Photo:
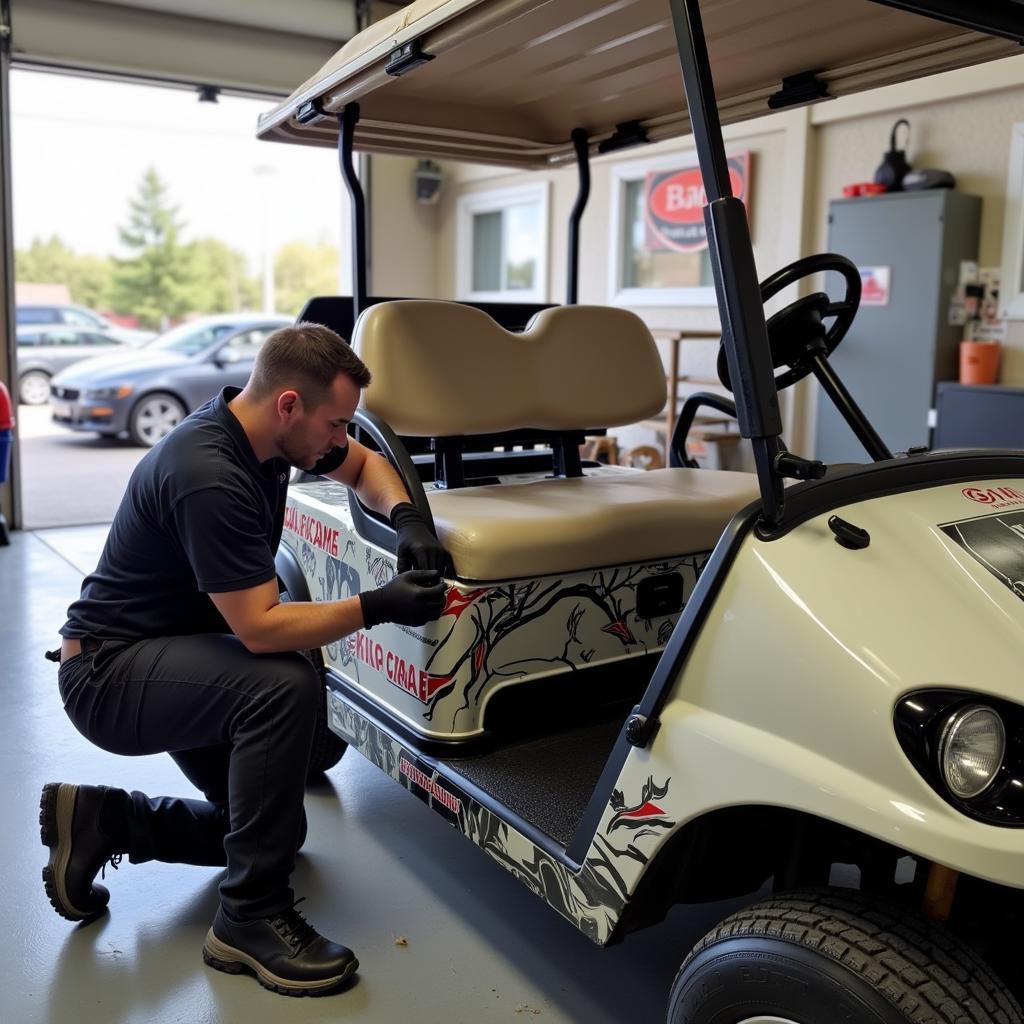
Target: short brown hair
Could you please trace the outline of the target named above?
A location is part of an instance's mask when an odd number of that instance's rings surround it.
[[[248,387],[256,398],[262,398],[279,388],[291,386],[299,393],[305,405],[315,407],[325,401],[338,374],[343,372],[361,388],[367,387],[371,379],[370,371],[345,340],[329,328],[309,321],[277,329],[267,338],[258,351]]]

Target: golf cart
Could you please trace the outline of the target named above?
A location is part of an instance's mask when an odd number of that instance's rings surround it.
[[[912,0],[420,0],[355,37],[320,72],[260,121],[263,138],[336,146],[353,201],[355,297],[314,300],[302,315],[347,335],[374,372],[353,430],[390,460],[453,559],[444,615],[421,629],[382,624],[314,652],[324,665],[327,725],[313,763],[323,769],[351,745],[483,849],[595,942],[607,945],[661,919],[672,905],[763,893],[686,952],[668,1002],[673,1024],[1020,1022],[1024,846],[1024,697],[1017,669],[1024,649],[1024,452],[890,452],[827,361],[856,315],[861,281],[854,265],[836,254],[804,258],[758,284],[744,207],[731,193],[721,123],[1014,53],[1024,37],[1024,4]],[[708,200],[704,215],[724,337],[719,370],[736,404],[698,395],[679,419],[671,468],[644,472],[583,462],[578,447],[583,436],[657,414],[665,402],[665,375],[648,328],[628,310],[576,305],[579,222],[589,189],[589,156],[693,132]],[[576,161],[581,186],[571,222],[567,304],[542,308],[377,298],[367,295],[363,198],[352,164],[353,149],[541,168]],[[335,599],[387,581],[396,571],[394,531],[338,483],[309,478],[291,486],[278,572],[293,599]],[[831,467],[789,451],[783,441],[778,391],[812,374],[865,447],[866,463]],[[702,401],[735,413],[757,474],[695,469],[685,451],[685,430]],[[842,293],[805,295],[765,321],[764,300],[823,270],[842,276]]]

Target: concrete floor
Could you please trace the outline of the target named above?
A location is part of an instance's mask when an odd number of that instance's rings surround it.
[[[411,796],[351,751],[308,798],[309,836],[293,881],[314,926],[356,949],[362,965],[354,987],[321,999],[289,999],[263,991],[251,977],[222,975],[204,966],[199,952],[217,905],[218,870],[125,862],[105,880],[112,893],[110,914],[89,925],[76,926],[55,915],[46,900],[39,873],[46,860],[37,825],[39,788],[49,780],[119,785],[156,794],[193,792],[167,756],[126,759],[97,750],[77,733],[63,714],[56,686],[56,666],[43,659],[86,572],[93,568],[106,531],[105,526],[13,534],[11,547],[0,548],[0,663],[3,667],[4,714],[0,718],[0,852],[4,875],[7,956],[0,958],[0,1020],[12,1024],[215,1022],[327,1021],[341,1018],[352,1024],[479,1024],[656,1022],[664,1019],[669,986],[688,947],[731,907],[676,908],[667,921],[605,951],[594,945]]]

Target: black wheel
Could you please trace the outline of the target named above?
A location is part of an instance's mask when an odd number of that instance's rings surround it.
[[[924,918],[849,890],[817,890],[785,894],[758,903],[727,918],[694,946],[672,985],[668,1015],[670,1024],[926,1024],[1022,1024],[1020,1005],[976,953],[949,933]]]
[[[314,665],[320,677],[322,698],[318,705],[307,775],[307,782],[315,782],[329,769],[338,763],[347,748],[347,743],[329,729],[328,723],[327,692],[324,663],[320,651],[309,650],[302,652]]]
[[[170,394],[157,392],[145,396],[139,400],[130,413],[128,427],[131,438],[135,444],[147,447],[152,447],[175,427],[187,414],[184,406],[177,398]]]

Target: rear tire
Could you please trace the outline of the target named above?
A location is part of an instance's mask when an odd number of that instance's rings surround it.
[[[136,404],[130,413],[128,426],[130,437],[135,444],[145,447],[152,447],[176,426],[187,414],[184,405],[173,395],[158,392],[143,396]]]
[[[972,948],[923,917],[849,890],[814,890],[786,894],[757,903],[729,917],[704,937],[687,956],[671,988],[668,1024],[744,1024],[773,1019],[802,1024],[952,1024],[1020,1024],[1024,1019],[1016,999]]]
[[[50,390],[50,376],[41,370],[32,370],[24,373],[19,378],[18,396],[20,404],[36,406],[45,404],[49,400]]]

